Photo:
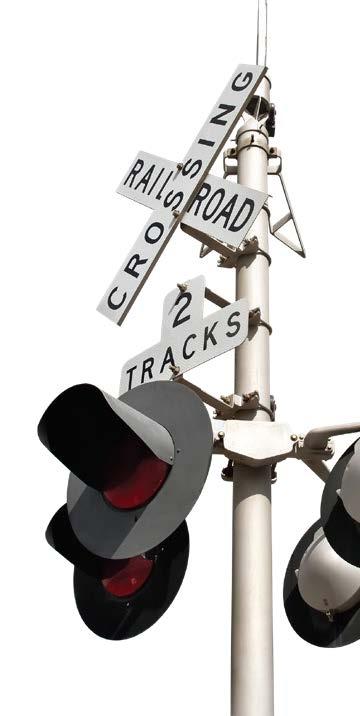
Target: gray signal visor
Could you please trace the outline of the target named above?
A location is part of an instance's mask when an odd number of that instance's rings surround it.
[[[38,430],[39,438],[46,448],[72,472],[88,485],[99,490],[104,489],[103,474],[110,457],[115,452],[121,450],[121,445],[127,442],[133,434],[158,458],[170,465],[174,463],[175,448],[171,434],[162,424],[151,416],[145,414],[138,408],[116,399],[91,384],[80,384],[65,390],[51,403],[40,420]]]
[[[127,404],[102,391],[104,397],[111,408],[121,419],[147,446],[153,453],[158,458],[170,465],[173,464],[174,456],[174,443],[168,431],[161,425],[146,415]]]
[[[131,407],[137,413],[164,427],[171,436],[175,447],[174,462],[166,479],[158,493],[147,504],[131,509],[116,509],[105,500],[100,490],[82,481],[80,476],[73,472],[70,476],[67,495],[68,514],[74,533],[86,549],[101,557],[111,559],[125,559],[144,553],[158,545],[179,527],[194,506],[204,486],[210,465],[213,447],[212,427],[207,410],[198,396],[186,387],[173,381],[154,381],[135,388],[120,396],[116,409],[121,410],[120,406]]]

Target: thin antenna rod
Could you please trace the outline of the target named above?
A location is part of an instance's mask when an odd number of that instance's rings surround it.
[[[265,49],[264,64],[266,67],[267,63],[267,58],[268,38],[268,0],[265,0]]]
[[[264,12],[265,17],[264,18],[264,65],[268,64],[267,63],[267,57],[268,35],[268,0],[264,0],[265,11]],[[256,55],[256,64],[259,64],[260,44],[260,1],[262,0],[258,0],[257,17],[257,32]]]
[[[257,17],[257,36],[256,55],[256,63],[258,66],[259,62],[259,35],[260,15],[260,0],[258,0]]]

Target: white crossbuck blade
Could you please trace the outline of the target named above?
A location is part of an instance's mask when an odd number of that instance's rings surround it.
[[[149,348],[126,362],[122,369],[120,389],[120,394],[137,386],[152,380],[168,380],[189,370],[241,344],[248,335],[249,308],[247,299],[241,299],[203,318],[203,307],[205,296],[205,280],[202,275],[188,281],[179,288],[169,293],[164,300],[161,342]]]
[[[212,175],[208,174],[206,179],[200,187],[183,218],[182,223],[207,234],[238,249],[268,197],[265,193],[239,185]],[[116,192],[155,210],[160,206],[166,208],[170,201],[173,212],[177,210],[181,202],[181,195],[174,195],[169,189],[169,184],[178,171],[177,163],[140,151],[119,186]]]
[[[266,72],[266,67],[255,65],[238,65],[219,99],[181,163],[177,167],[177,172],[169,179],[166,202],[152,213],[127,257],[102,299],[98,307],[99,311],[118,324],[122,323],[169,240],[190,206],[203,183],[210,169]]]

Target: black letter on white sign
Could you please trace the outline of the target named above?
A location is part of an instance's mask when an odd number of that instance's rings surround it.
[[[173,173],[173,171],[171,171],[168,175],[165,181],[159,190],[156,196],[157,201],[158,200],[161,200],[162,196],[161,197],[162,192],[169,181]]]
[[[238,311],[234,311],[229,317],[227,321],[227,324],[230,328],[233,327],[236,329],[232,332],[228,331],[227,333],[226,331],[226,336],[230,338],[236,336],[240,329],[240,322],[235,320],[233,321],[232,319],[238,316],[240,316],[240,312]]]
[[[144,175],[134,188],[135,192],[142,184],[143,186],[142,192],[144,193],[152,176],[155,166],[156,165],[152,165],[145,173]]]
[[[164,207],[169,208],[172,204],[172,210],[175,211],[180,205],[183,199],[184,195],[181,191],[174,194],[173,190],[171,190],[164,200]],[[175,206],[174,204],[175,201]]]
[[[124,293],[122,298],[120,302],[117,304],[114,303],[112,299],[113,295],[115,294],[118,289],[117,285],[109,294],[107,302],[110,309],[115,310],[119,309],[122,306],[126,299],[128,293]]]
[[[217,342],[214,336],[212,335],[215,328],[218,323],[218,321],[216,321],[209,330],[208,326],[205,327],[204,338],[203,350],[207,350],[207,344],[209,340],[210,339],[213,345],[217,345]]]
[[[164,232],[164,226],[162,223],[158,222],[153,222],[147,229],[145,233],[145,239],[148,243],[153,244],[158,242],[162,236]],[[153,232],[154,229],[159,231],[158,235],[155,234],[155,236],[151,236],[150,232],[154,233]]]
[[[189,209],[190,212],[193,208],[197,201],[197,205],[193,215],[197,216],[200,206],[200,205],[208,196],[211,190],[211,185],[206,182],[204,182],[201,187],[194,199]]]
[[[205,221],[210,220],[218,210],[225,196],[225,189],[221,188],[216,190],[212,196],[209,200],[206,206],[203,211],[202,216]],[[213,207],[210,212],[209,207],[214,203],[214,199],[216,200],[214,209]]]
[[[219,109],[221,109],[225,111],[221,112],[210,120],[210,123],[212,123],[220,125],[226,125],[227,121],[220,118],[227,114],[231,112],[235,109],[234,105],[223,104],[219,104]]]
[[[138,265],[144,264],[149,260],[147,259],[140,259],[140,258],[139,254],[134,254],[129,260],[127,265],[124,270],[126,272],[130,275],[135,278],[139,278],[139,273],[135,270]],[[134,262],[134,265],[130,265],[133,264]]]
[[[171,346],[169,346],[166,351],[163,362],[160,372],[161,373],[163,372],[166,365],[174,365],[174,359]]]
[[[215,141],[211,140],[207,140],[207,139],[200,138],[198,141],[198,143],[204,145],[212,147],[215,145]]]
[[[233,81],[231,86],[232,90],[237,91],[242,91],[247,88],[250,84],[253,78],[253,74],[250,72],[246,73],[242,81],[247,83],[240,86],[238,86],[237,81],[241,78],[243,73],[242,72],[238,75],[237,75]]]
[[[190,359],[195,353],[195,350],[193,350],[189,353],[186,352],[187,347],[190,339],[196,339],[196,334],[190,334],[186,339],[183,346],[183,358],[186,360]]]
[[[132,386],[132,383],[133,373],[135,369],[136,371],[137,365],[136,365],[126,371],[126,374],[129,375],[129,379],[128,388],[130,390]]]
[[[153,377],[153,375],[151,370],[154,364],[154,359],[155,358],[151,357],[149,358],[144,360],[143,363],[141,381],[142,385],[144,382],[146,373],[148,374],[150,381]]]
[[[186,176],[193,170],[194,170],[192,174],[191,173],[190,178],[194,178],[198,173],[201,169],[202,165],[202,161],[200,160],[196,160],[194,161],[190,158],[184,165],[182,169],[182,173],[185,177]]]
[[[135,164],[130,173],[124,182],[124,185],[126,185],[131,176],[130,186],[131,188],[134,181],[135,176],[141,171],[144,165],[144,161],[140,159],[138,159]]]
[[[252,199],[246,198],[243,203],[240,209],[234,218],[229,226],[229,230],[235,232],[239,231],[247,222],[252,214],[254,209],[254,202]],[[244,219],[242,220],[240,224],[236,225],[236,221],[240,216],[247,205],[248,209],[248,212]]]
[[[182,292],[177,298],[175,302],[174,306],[178,306],[185,298],[184,304],[177,313],[175,319],[173,323],[173,328],[174,328],[189,320],[190,320],[190,315],[185,316],[181,318],[180,317],[186,308],[190,305],[192,298],[192,294],[189,292]]]
[[[228,223],[235,205],[237,200],[237,195],[235,194],[227,203],[221,210],[217,216],[213,219],[212,223],[214,224],[218,221],[220,217],[224,217],[224,222],[223,224],[224,228],[227,228]]]

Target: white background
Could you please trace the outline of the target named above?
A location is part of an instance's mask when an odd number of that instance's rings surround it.
[[[233,276],[216,268],[215,254],[200,262],[196,242],[178,231],[121,329],[94,310],[146,219],[149,210],[114,194],[117,185],[139,148],[177,161],[182,158],[238,62],[255,61],[255,2],[148,2],[7,0],[1,11],[1,183],[2,419],[2,643],[6,672],[0,698],[5,714],[111,714],[171,716],[228,714],[229,674],[231,486],[220,481],[222,458],[215,458],[204,493],[190,517],[191,558],[184,584],[171,608],[155,627],[130,642],[108,642],[95,637],[80,621],[73,601],[71,566],[47,546],[43,534],[50,517],[65,500],[67,473],[36,440],[36,424],[46,406],[61,390],[77,382],[90,381],[116,395],[122,363],[159,339],[163,296],[180,281],[205,271],[209,287],[233,300]],[[318,425],[359,419],[358,314],[359,310],[358,167],[360,152],[355,131],[359,110],[358,81],[358,17],[355,3],[345,0],[339,5],[320,0],[294,3],[270,0],[270,43],[268,60],[278,112],[276,143],[283,151],[285,176],[308,253],[306,262],[271,238],[272,391],[278,402],[278,421],[287,421],[297,433]],[[322,487],[319,479],[299,463],[280,464],[274,494],[274,576],[276,715],[358,713],[359,643],[339,650],[322,650],[300,641],[287,622],[282,605],[282,580],[290,554],[305,530],[318,518]],[[228,355],[193,373],[193,377],[218,395],[232,390],[232,357]],[[338,456],[352,439],[337,440]]]

